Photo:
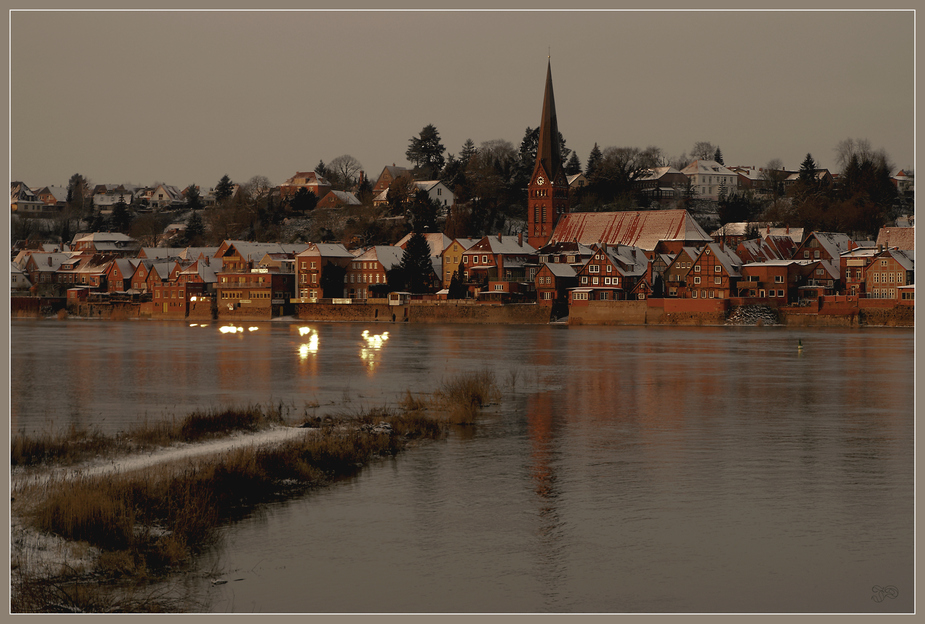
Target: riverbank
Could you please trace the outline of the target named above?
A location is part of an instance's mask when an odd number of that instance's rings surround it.
[[[570,307],[567,323],[573,325],[637,326],[642,325],[728,325],[730,317],[749,317],[740,311],[759,308],[773,311],[771,316],[760,314],[761,324],[808,327],[914,327],[914,306],[908,303],[841,297],[833,297],[831,301],[825,299],[808,306],[786,306],[776,307],[733,300],[652,299],[633,301],[591,301]],[[551,316],[551,307],[534,304],[493,304],[464,300],[438,301],[412,301],[392,306],[383,301],[339,303],[297,303],[293,317],[298,321],[317,322],[368,322],[377,323],[535,325],[558,321]],[[160,315],[148,304],[128,303],[96,304],[86,303],[65,308],[62,303],[49,300],[19,301],[32,298],[13,297],[12,316],[16,318],[64,318],[68,316],[106,320],[149,319],[207,322],[211,320],[233,322],[268,321],[283,318],[264,312],[249,313],[246,308],[237,309],[231,317],[220,310],[214,319],[191,308],[189,314]],[[736,325],[748,324],[737,320]]]
[[[201,416],[164,427],[157,426],[109,437],[70,431],[49,440],[13,438],[11,488],[11,603],[13,612],[187,611],[194,607],[145,593],[144,585],[178,572],[189,572],[193,555],[217,540],[217,527],[267,502],[297,496],[355,474],[377,458],[396,455],[418,441],[442,438],[455,425],[470,426],[483,405],[498,397],[491,373],[473,372],[449,380],[429,397],[405,395],[396,407],[376,408],[324,418],[307,417],[299,424],[279,423],[279,413],[268,407],[268,414],[238,419],[238,410],[225,410],[205,419]],[[150,432],[187,431],[181,442]]]

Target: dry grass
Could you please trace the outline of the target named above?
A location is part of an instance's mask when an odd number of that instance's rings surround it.
[[[180,420],[171,419],[149,424],[143,424],[133,431],[113,436],[107,436],[97,431],[89,431],[72,427],[61,433],[45,433],[30,437],[22,433],[15,434],[11,441],[11,466],[31,466],[44,463],[75,464],[95,457],[121,453],[126,453],[169,445],[178,442],[196,442],[234,432],[247,431],[257,431],[283,422],[282,406],[265,408],[253,405],[242,408],[197,411]]]
[[[448,424],[473,422],[480,407],[499,397],[492,373],[479,371],[445,382],[428,402],[407,392],[397,408],[362,409],[326,418],[318,429],[306,429],[304,435],[269,447],[246,446],[201,459],[159,465],[141,470],[44,484],[24,493],[25,520],[35,529],[95,548],[98,553],[90,576],[83,572],[49,578],[30,577],[30,572],[15,566],[11,605],[14,612],[48,612],[177,611],[179,604],[163,597],[138,596],[107,588],[107,582],[117,582],[121,589],[184,567],[199,549],[215,542],[220,524],[245,514],[262,503],[296,495],[340,478],[352,476],[377,457],[396,455],[415,439],[437,439],[446,435]],[[197,412],[179,422],[161,423],[113,438],[73,430],[58,438],[16,436],[11,461],[15,466],[52,461],[66,463],[114,451],[202,439],[233,431],[254,431],[281,421],[281,410],[248,409]]]

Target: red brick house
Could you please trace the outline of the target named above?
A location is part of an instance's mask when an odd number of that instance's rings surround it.
[[[535,249],[523,240],[523,234],[516,236],[503,236],[499,234],[495,236],[485,236],[462,254],[462,281],[476,297],[491,300],[506,300],[522,298],[533,291],[532,277],[528,282],[527,265],[535,267],[534,259]]]
[[[375,294],[371,287],[377,284],[387,285],[388,272],[399,267],[405,250],[395,246],[375,246],[370,248],[350,262],[347,268],[345,279],[345,296],[352,299],[363,299],[374,298]]]
[[[866,268],[865,276],[866,280],[866,290],[868,298],[900,300],[902,292],[900,288],[914,283],[914,257],[912,251],[893,249],[887,249],[875,255]]]
[[[319,175],[314,171],[296,172],[295,175],[288,179],[280,185],[280,199],[287,200],[298,193],[299,190],[303,188],[310,192],[314,193],[319,200],[329,193],[332,189],[331,183],[325,178]]]
[[[564,263],[544,263],[539,269],[535,278],[535,287],[538,305],[552,307],[567,306],[569,290],[578,287],[578,279],[576,270],[572,265]]]
[[[588,300],[599,301],[632,299],[631,294],[640,281],[651,282],[650,264],[643,249],[622,245],[613,246],[602,245],[592,247],[594,254],[577,273],[579,292],[588,292]],[[651,293],[651,288],[640,291],[646,296]]]
[[[686,276],[686,282],[687,294],[689,298],[712,299],[724,299],[734,296],[737,291],[737,284],[741,277],[740,267],[742,263],[734,251],[715,243],[708,243],[694,260]]]
[[[303,299],[318,299],[328,297],[343,298],[343,280],[337,292],[324,293],[324,272],[329,265],[346,271],[348,266],[356,257],[340,243],[311,243],[306,249],[295,256],[296,298]]]
[[[806,282],[808,277],[814,273],[817,263],[806,263],[802,261],[790,260],[770,260],[762,262],[750,262],[743,265],[740,270],[741,278],[737,285],[738,297],[750,299],[749,303],[760,303],[773,306],[783,306],[797,301],[799,297],[798,288]]]
[[[662,277],[664,284],[664,296],[669,297],[686,297],[688,283],[687,282],[688,273],[702,250],[702,248],[692,247],[683,247],[673,258],[663,273]]]

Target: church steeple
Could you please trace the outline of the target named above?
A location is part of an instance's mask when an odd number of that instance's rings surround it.
[[[528,189],[528,243],[538,249],[548,241],[559,218],[568,211],[568,186],[561,157],[559,135],[551,74],[551,61],[548,61],[542,113],[539,131],[536,162]]]
[[[550,179],[554,179],[562,166],[561,160],[559,138],[552,80],[551,75],[551,61],[548,61],[542,115],[539,131],[537,155],[537,165],[542,165]]]

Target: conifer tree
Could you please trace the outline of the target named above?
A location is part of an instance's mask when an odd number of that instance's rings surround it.
[[[401,260],[400,267],[405,277],[408,290],[415,293],[429,291],[430,277],[433,271],[430,253],[430,247],[425,236],[420,232],[415,232],[408,241]]]
[[[601,163],[603,156],[601,151],[597,143],[595,143],[589,155],[586,167],[585,174],[590,181],[597,171]]]

